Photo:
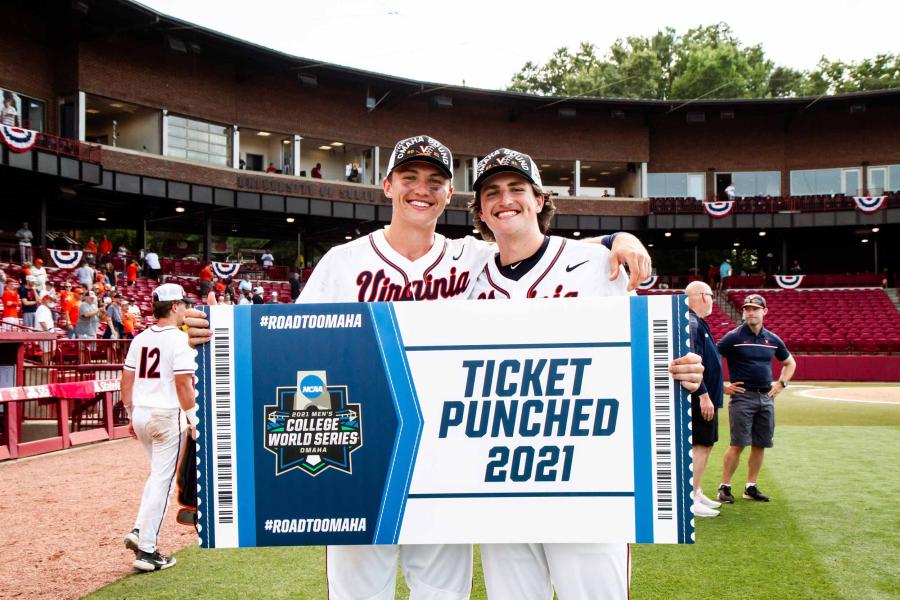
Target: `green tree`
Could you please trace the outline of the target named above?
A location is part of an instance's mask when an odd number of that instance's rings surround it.
[[[583,41],[574,52],[565,47],[557,49],[543,65],[528,61],[513,77],[508,90],[551,95],[662,99],[723,98],[754,98],[804,96],[900,87],[900,55],[883,54],[857,63],[845,63],[822,58],[815,70],[802,71],[776,65],[766,57],[762,45],[744,46],[726,23],[695,27],[679,36],[673,28],[665,28],[650,37],[632,36],[616,40],[604,54],[593,44]]]

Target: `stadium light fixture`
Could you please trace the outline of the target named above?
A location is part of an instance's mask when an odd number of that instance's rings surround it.
[[[344,145],[344,143],[335,141],[330,143],[330,146],[337,147],[345,146]]]
[[[664,233],[664,236],[668,238],[672,236],[672,232],[668,231]]]
[[[734,242],[733,246],[735,247],[739,247],[740,246],[740,242]]]
[[[99,114],[101,111],[97,109],[93,108],[86,108],[85,111],[88,114]]]
[[[480,233],[478,229],[474,229],[473,227],[472,233],[474,234],[478,234]],[[387,226],[384,227],[387,228]]]
[[[552,165],[550,164],[541,164],[541,168],[548,168]]]
[[[330,146],[328,145],[322,145],[318,147],[318,149],[323,150],[330,150],[334,149]]]
[[[758,234],[761,237],[765,237],[767,234],[767,232],[765,231],[759,231]]]
[[[351,235],[346,235],[344,239],[348,241],[353,239]]]
[[[587,170],[592,168],[592,166],[590,165],[583,165],[579,168],[581,168],[581,170]]]
[[[559,178],[561,179],[559,180],[564,181],[568,181],[569,179],[569,177],[565,176],[563,176]]]
[[[115,108],[124,108],[124,104],[115,102],[113,102],[109,104],[110,107]]]
[[[654,248],[654,244],[652,243],[648,243],[647,246],[648,247],[652,248],[653,246]]]
[[[186,209],[182,206],[178,206],[175,208],[175,212],[180,213],[186,212],[185,211]]]
[[[867,238],[863,238],[861,241],[861,243],[868,243],[869,241],[869,239]]]
[[[97,220],[101,222],[106,222],[107,220],[107,218],[102,216],[98,217],[97,216]]]
[[[580,237],[581,233],[580,231],[574,231],[573,234],[574,237]]]
[[[258,131],[257,134],[259,136],[266,137],[271,136],[271,133],[270,132],[262,131]]]
[[[287,223],[293,223],[295,222],[295,218],[293,217],[287,217],[286,220]]]
[[[872,227],[871,231],[874,233],[878,233],[880,230],[880,228],[878,227]]]

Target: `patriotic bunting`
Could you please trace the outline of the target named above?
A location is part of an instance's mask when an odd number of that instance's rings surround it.
[[[658,275],[652,275],[647,279],[643,281],[638,284],[639,289],[643,289],[645,290],[654,288],[657,283],[658,279]]]
[[[79,250],[67,251],[49,249],[50,255],[57,267],[67,269],[75,269],[80,263],[82,258],[83,252]]]
[[[853,198],[857,209],[863,213],[870,214],[878,211],[882,208],[887,197],[885,196],[854,196]]]
[[[779,287],[783,289],[794,289],[800,286],[805,275],[775,275],[775,280]]]
[[[229,278],[236,276],[241,267],[241,263],[235,263],[213,262],[212,264],[215,275],[220,279]]]
[[[715,202],[703,202],[704,210],[707,214],[713,218],[722,218],[728,215],[732,212],[734,201],[717,201]]]
[[[3,125],[0,128],[0,139],[8,146],[11,151],[18,153],[26,152],[32,148],[37,140],[37,133],[36,131]]]

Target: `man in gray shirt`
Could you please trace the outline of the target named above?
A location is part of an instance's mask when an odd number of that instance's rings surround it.
[[[76,337],[79,339],[96,339],[99,322],[98,316],[100,312],[96,304],[96,297],[92,292],[85,295],[79,308],[79,318],[75,330]]]
[[[87,262],[83,262],[80,268],[75,271],[75,275],[81,285],[85,286],[89,290],[94,282],[94,270],[89,266]]]

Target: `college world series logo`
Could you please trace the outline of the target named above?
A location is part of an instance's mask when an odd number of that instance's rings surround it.
[[[265,448],[276,456],[276,476],[296,468],[316,477],[330,467],[352,474],[351,454],[363,444],[362,436],[360,404],[348,404],[348,386],[328,386],[326,371],[302,371],[297,373],[297,387],[276,387],[276,404],[264,406],[266,427],[264,442]]]

